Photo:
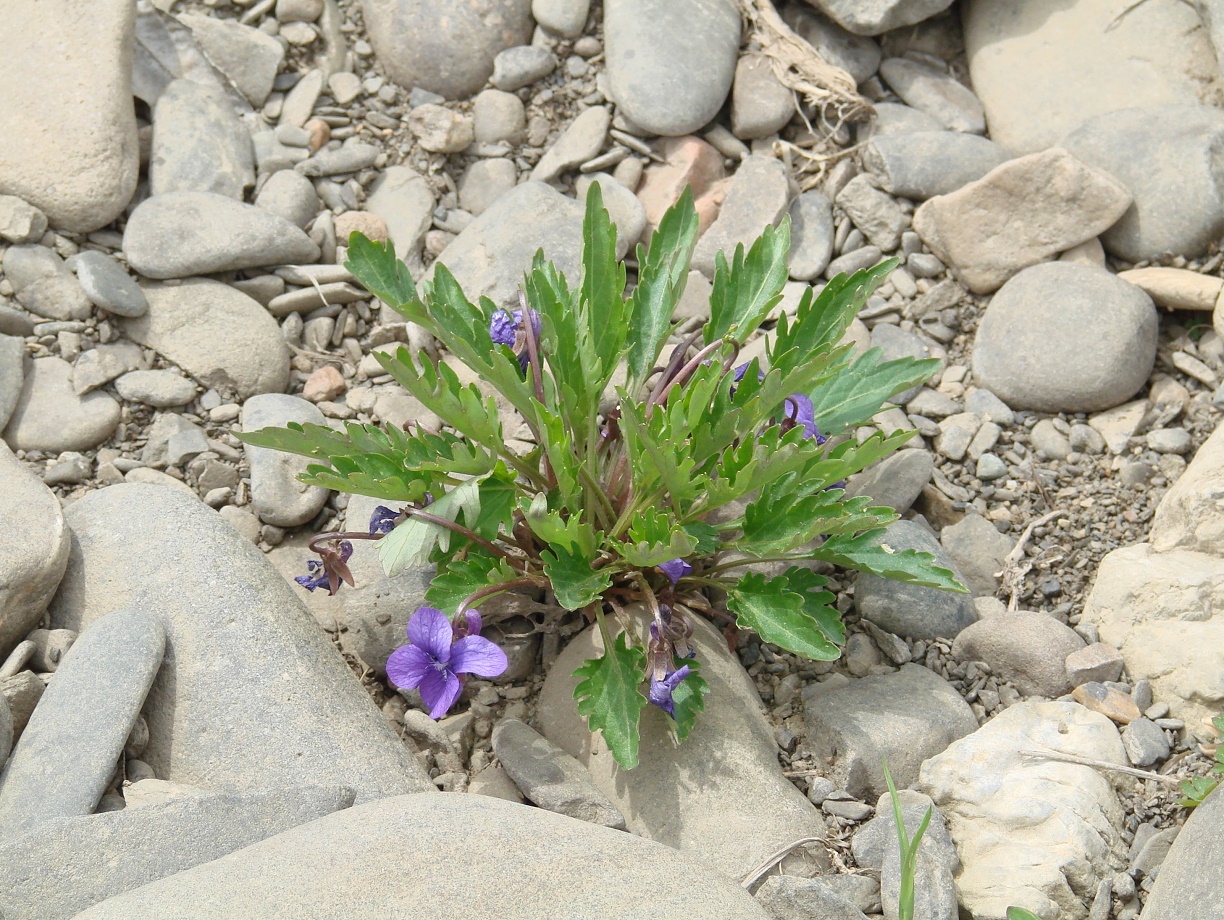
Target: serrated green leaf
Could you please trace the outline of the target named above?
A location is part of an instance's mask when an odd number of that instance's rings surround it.
[[[633,402],[622,402],[621,426],[629,456],[634,492],[638,495],[648,495],[656,491],[656,485],[661,484],[675,507],[684,507],[699,494],[702,484],[693,477],[694,463],[690,455],[690,445],[687,439],[678,437],[670,428],[668,412],[656,411],[647,419],[642,408]]]
[[[686,659],[675,656],[673,667],[677,668],[688,665],[692,672],[676,685],[673,693],[675,731],[678,741],[683,742],[690,733],[696,722],[697,714],[704,711],[704,699],[709,690],[708,682],[699,674],[701,664],[696,658]]]
[[[716,253],[715,273],[710,302],[710,319],[703,329],[704,341],[709,344],[728,335],[742,344],[781,300],[781,291],[787,279],[787,263],[790,247],[789,217],[775,227],[767,227],[745,254],[743,245],[738,243],[729,266],[723,252]]]
[[[707,555],[715,553],[721,545],[719,530],[714,526],[701,521],[692,521],[682,525],[684,531],[690,535],[695,541],[695,547],[694,552],[699,555]]]
[[[603,205],[602,192],[599,181],[591,182],[586,198],[586,207],[583,225],[583,275],[581,284],[579,304],[595,358],[593,364],[600,368],[593,388],[602,391],[621,353],[627,332],[625,319],[626,307],[623,296],[626,279],[626,267],[616,259],[616,229]]]
[[[850,365],[843,368],[809,393],[813,402],[815,422],[820,431],[828,436],[836,435],[847,429],[864,423],[881,410],[886,401],[898,393],[929,380],[942,363],[937,359],[917,359],[908,357],[881,362],[882,349],[871,348]]]
[[[611,585],[611,577],[607,569],[593,569],[591,557],[562,546],[553,545],[541,553],[545,574],[548,578],[559,605],[567,610],[578,610],[595,600]]]
[[[454,534],[450,530],[417,517],[410,518],[398,526],[378,542],[378,552],[387,576],[395,576],[411,565],[426,565],[435,545],[446,551]],[[480,511],[480,479],[470,479],[460,484],[428,506],[430,515],[457,522],[461,515],[468,521],[475,521]]]
[[[349,237],[345,267],[363,287],[384,303],[414,320],[421,314],[421,305],[410,273],[406,265],[397,258],[390,242],[379,243],[371,240],[355,230]]]
[[[855,535],[834,535],[812,551],[810,557],[893,580],[960,593],[968,593],[968,589],[958,581],[951,570],[934,565],[935,558],[932,554],[909,549],[899,550],[887,545],[884,528],[880,528]]]
[[[1193,808],[1201,804],[1219,785],[1219,780],[1213,777],[1195,777],[1181,782],[1179,787],[1182,797],[1177,804],[1182,807]]]
[[[635,395],[657,362],[668,333],[675,307],[684,291],[691,259],[697,238],[698,220],[690,186],[686,186],[679,200],[664,215],[649,241],[649,252],[641,243],[637,248],[639,271],[638,283],[630,299],[629,310],[628,392]]]
[[[519,576],[506,561],[477,548],[472,548],[464,559],[452,559],[440,564],[425,593],[426,600],[433,606],[449,613],[454,612],[467,597],[484,587],[510,581]]]
[[[640,711],[649,703],[639,688],[646,675],[646,655],[639,646],[628,647],[625,634],[621,632],[600,658],[586,660],[573,674],[579,681],[573,692],[579,714],[586,717],[590,730],[600,732],[618,764],[624,769],[631,770],[638,765]]]
[[[803,611],[814,620],[818,628],[833,645],[840,646],[844,644],[846,636],[845,627],[835,606],[836,597],[825,589],[828,583],[827,579],[810,569],[797,566],[792,566],[783,572],[781,577],[787,581],[789,589],[803,598]]]
[[[519,505],[532,532],[541,540],[553,546],[564,548],[588,559],[595,558],[598,538],[594,528],[575,512],[564,518],[560,510],[550,510],[544,494],[537,494],[529,503],[521,499]]]
[[[739,625],[753,630],[763,639],[795,653],[817,660],[833,660],[840,654],[836,647],[831,643],[815,619],[805,612],[806,599],[791,589],[791,583],[787,577],[777,577],[767,580],[763,574],[747,573],[733,586],[727,588],[727,605],[736,615]]]
[[[649,508],[639,511],[631,520],[627,534],[627,539],[616,544],[616,549],[630,563],[641,568],[649,568],[674,559],[683,559],[693,554],[697,546],[697,539],[677,525],[674,517],[666,512]]]

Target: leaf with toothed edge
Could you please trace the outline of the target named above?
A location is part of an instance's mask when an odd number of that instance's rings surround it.
[[[586,660],[573,674],[579,681],[573,692],[579,714],[585,716],[591,731],[600,731],[614,758],[623,769],[632,770],[638,765],[640,711],[649,703],[640,687],[646,676],[646,656],[641,647],[628,647],[625,634],[621,632],[599,658]]]

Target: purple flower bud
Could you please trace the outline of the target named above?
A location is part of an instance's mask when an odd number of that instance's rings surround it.
[[[529,359],[525,328],[523,324],[523,310],[516,310],[511,314],[504,310],[498,310],[493,314],[490,324],[490,337],[495,345],[503,345],[511,349],[519,360],[521,369],[525,372]],[[542,331],[542,322],[538,311],[528,308],[527,312],[531,325],[534,339],[538,344]]]
[[[373,511],[369,524],[369,534],[388,534],[394,529],[399,513],[392,509],[385,506],[379,505]]]
[[[674,587],[680,579],[692,573],[693,567],[688,563],[682,559],[677,558],[668,561],[661,564],[657,567],[671,582]]]
[[[334,542],[318,551],[321,559],[307,561],[308,574],[296,576],[294,580],[305,589],[312,592],[321,587],[327,587],[330,595],[335,595],[343,582],[353,586],[354,580],[346,563],[353,551],[352,543],[343,539],[338,544]]]
[[[680,683],[691,674],[691,669],[687,664],[673,671],[660,679],[652,679],[648,693],[648,699],[650,703],[662,709],[675,719],[675,702],[673,698],[673,693]]]
[[[517,329],[517,319],[505,310],[497,310],[493,315],[490,325],[490,335],[494,344],[498,344],[513,348]]]

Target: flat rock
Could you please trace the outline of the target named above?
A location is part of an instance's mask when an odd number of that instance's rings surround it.
[[[1005,284],[992,300],[980,322],[974,345],[972,363],[974,380],[1014,408],[1049,411],[1092,412],[1119,406],[1144,386],[1154,364],[1157,344],[1158,319],[1154,305],[1143,291],[1096,267],[1066,261],[1028,267]]]
[[[556,746],[518,719],[501,719],[494,727],[492,738],[493,749],[504,770],[527,799],[541,808],[594,824],[622,830],[626,829],[625,818],[596,785],[590,775],[576,759]]]
[[[440,920],[456,920],[484,916],[508,920],[557,920],[576,917],[648,918],[676,912],[732,920],[764,920],[767,916],[742,887],[667,847],[620,832],[484,795],[398,796],[344,810],[110,900],[78,915],[78,920],[138,920],[173,916],[187,920],[228,917],[341,916],[354,920],[381,920],[389,916],[429,916]],[[410,885],[403,882],[404,851],[387,841],[412,840],[413,865],[420,876]],[[455,854],[478,850],[483,853],[480,873]],[[337,854],[343,854],[347,869],[340,877],[333,871]]]
[[[867,175],[853,177],[838,194],[836,201],[841,210],[849,217],[856,228],[862,232],[870,243],[885,252],[891,252],[899,246],[901,233],[905,226],[904,216],[898,204],[887,194],[874,185]]]
[[[746,251],[766,227],[776,225],[787,212],[791,197],[789,174],[781,161],[769,157],[749,156],[742,162],[733,179],[717,218],[699,240],[694,251],[692,266],[710,278],[714,277],[716,254],[722,251],[730,264],[736,248],[741,243]]]
[[[120,405],[108,395],[98,392],[78,396],[72,385],[72,366],[58,357],[45,357],[32,360],[28,366],[23,388],[4,433],[4,439],[13,450],[42,450],[54,453],[70,450],[82,451],[91,449],[104,441],[115,431],[120,419]]]
[[[81,354],[73,366],[72,382],[74,391],[79,395],[98,388],[128,372],[141,369],[145,362],[142,349],[133,342],[122,340],[100,345]]]
[[[899,451],[860,473],[851,477],[847,484],[846,497],[869,496],[874,505],[881,505],[902,513],[910,507],[930,481],[934,468],[934,459],[929,451],[916,449]]]
[[[811,3],[844,28],[857,35],[877,35],[895,29],[916,24],[940,13],[950,5],[950,0],[865,0],[810,0]]]
[[[61,662],[0,775],[0,828],[6,838],[34,829],[49,818],[91,815],[104,793],[163,659],[166,635],[158,616],[127,608],[101,617],[82,633]]]
[[[1154,0],[1129,10],[1126,0],[1113,0],[1092,4],[1069,4],[1062,0],[1038,0],[1021,4],[1000,4],[985,0],[971,0],[962,11],[965,47],[973,86],[984,107],[992,140],[1015,154],[1031,153],[1050,147],[1087,118],[1115,110],[1141,106],[1211,103],[1218,84],[1213,49],[1195,8],[1175,0]]]
[[[916,781],[921,763],[946,749],[952,742],[976,730],[978,721],[967,703],[946,680],[919,664],[904,664],[898,672],[863,677],[843,686],[825,689],[818,683],[810,684],[804,692],[808,747],[830,767],[830,779],[856,797],[875,797],[887,792],[882,765],[885,758],[895,783],[902,788]]]
[[[14,738],[14,722],[9,703],[4,695],[0,693],[0,764],[5,763],[9,756]]]
[[[1196,453],[1190,464],[1160,501],[1152,523],[1150,538],[1153,550],[1162,553],[1178,549],[1224,556],[1224,511],[1218,505],[1219,477],[1224,474],[1224,427],[1218,427]]]
[[[387,227],[398,257],[412,264],[420,265],[424,235],[432,225],[435,197],[427,181],[410,167],[399,165],[388,167],[373,186],[366,204],[366,211],[382,218]]]
[[[599,787],[625,816],[630,832],[673,847],[736,882],[775,850],[800,838],[821,832],[822,820],[812,804],[783,776],[777,764],[777,745],[753,685],[736,658],[727,652],[724,638],[703,620],[695,617],[692,642],[710,690],[705,699],[705,708],[689,736],[677,747],[667,714],[650,705],[641,712],[639,764],[632,772],[618,768],[601,736],[590,733],[573,700],[574,669],[602,652],[595,630],[587,630],[571,641],[552,666],[541,694],[538,719],[546,737],[583,763]]]
[[[531,0],[508,0],[502,3],[491,0],[363,0],[362,6],[367,34],[378,58],[390,77],[405,88],[419,88],[453,99],[465,98],[481,90],[493,71],[494,57],[505,48],[529,44],[532,35]]]
[[[67,564],[70,539],[58,498],[0,441],[0,516],[6,524],[0,531],[0,659],[4,658],[30,631],[38,626],[42,613],[56,591]]]
[[[801,4],[788,6],[779,11],[783,18],[792,29],[813,47],[825,62],[845,70],[857,84],[861,84],[876,73],[882,56],[878,43],[870,37],[858,35],[848,31],[814,9]]]
[[[531,45],[522,45],[505,49],[497,54],[494,60],[494,68],[489,82],[498,90],[510,92],[529,86],[549,75],[556,69],[558,62],[556,56],[548,48]]]
[[[273,37],[257,29],[234,20],[199,14],[185,13],[178,16],[179,21],[190,28],[195,40],[216,68],[222,72],[254,107],[262,107],[273,89],[274,81],[285,55],[285,48]]]
[[[0,334],[0,433],[4,430],[15,409],[23,388],[26,358],[25,343],[21,337]]]
[[[322,206],[312,182],[298,171],[285,169],[273,173],[260,189],[255,199],[255,205],[287,220],[298,227],[304,227],[312,221]]]
[[[862,616],[895,635],[920,639],[940,637],[953,637],[978,618],[970,595],[954,593],[898,582],[861,572],[857,578],[855,596],[856,608]],[[882,540],[895,550],[913,549],[934,554],[936,564],[956,571],[955,565],[932,532],[920,524],[910,521],[899,521],[889,525]]]
[[[927,200],[913,215],[913,228],[936,256],[974,293],[991,293],[1021,269],[1053,258],[1058,254],[1100,234],[1116,222],[1132,203],[1130,193],[1113,177],[1083,163],[1058,147],[1012,160],[954,192]]]
[[[139,169],[139,148],[131,82],[135,6],[125,0],[109,0],[83,7],[69,0],[20,0],[6,9],[5,33],[31,40],[9,42],[0,65],[0,84],[6,88],[0,103],[0,125],[21,126],[21,130],[7,130],[0,139],[0,194],[16,195],[44,212],[54,227],[71,232],[87,233],[109,224],[125,209],[136,187]]]
[[[820,277],[832,257],[835,229],[832,217],[832,204],[827,196],[817,190],[810,190],[799,195],[790,206],[789,213],[791,224],[791,249],[788,260],[788,272],[791,279],[798,281],[812,281]]]
[[[1217,869],[1224,858],[1224,791],[1219,788],[1192,811],[1169,850],[1146,900],[1141,920],[1212,920],[1224,914],[1224,881]]]
[[[353,791],[337,786],[300,786],[257,793],[218,793],[183,798],[84,817],[53,818],[40,824],[36,831],[0,847],[0,913],[40,920],[65,920],[106,899],[204,863],[352,805]]]
[[[3,258],[3,270],[19,303],[32,313],[47,319],[65,321],[87,319],[91,312],[91,303],[85,292],[59,255],[51,249],[38,245],[16,245],[8,248]]]
[[[969,514],[961,522],[943,527],[940,536],[940,542],[966,580],[967,586],[971,588],[975,595],[993,596],[999,584],[998,574],[1003,568],[1004,560],[1014,547],[1015,541],[997,530],[993,523],[978,514]]]
[[[138,285],[113,257],[95,250],[85,250],[67,259],[66,264],[76,275],[81,288],[92,303],[98,307],[118,316],[131,317],[143,315],[148,310],[148,304]]]
[[[480,296],[487,296],[501,308],[516,309],[517,291],[537,249],[542,248],[546,257],[574,284],[580,276],[582,205],[542,183],[526,181],[502,197],[464,229],[439,256],[438,263],[445,265],[456,278],[469,301],[475,302]]]
[[[960,660],[981,661],[989,665],[992,673],[1011,683],[1024,695],[1057,698],[1073,689],[1067,677],[1065,662],[1066,656],[1085,647],[1084,640],[1072,629],[1047,614],[1030,612],[1018,612],[999,616],[992,616],[972,624],[960,633],[953,644],[953,654]]]
[[[796,113],[795,98],[791,90],[778,80],[766,55],[754,52],[742,55],[736,66],[732,92],[731,127],[733,134],[743,141],[766,137],[781,130]]]
[[[47,217],[42,211],[18,197],[10,195],[0,195],[0,237],[11,243],[24,244],[38,241],[44,234],[48,227]]]
[[[255,173],[251,136],[236,114],[232,103],[221,86],[202,84],[189,79],[171,81],[159,98],[153,110],[153,135],[149,166],[149,191],[152,196],[181,191],[208,192],[242,201],[245,189],[255,183]]]
[[[637,127],[656,135],[677,136],[692,133],[712,120],[722,106],[732,86],[741,32],[740,14],[735,0],[608,0],[604,10],[604,38],[610,94],[622,114]],[[693,79],[693,73],[701,73],[701,80]]]
[[[1124,814],[1107,775],[1088,766],[1022,757],[1022,751],[1049,751],[1126,766],[1125,754],[1117,730],[1108,719],[1071,702],[1022,702],[1007,709],[923,765],[917,789],[929,795],[946,817],[963,866],[957,880],[962,908],[979,917],[1004,918],[1008,907],[1019,906],[1044,917],[1086,918],[1098,881],[1124,864],[1125,852],[1121,831]]]
[[[176,372],[164,370],[135,370],[116,378],[115,384],[116,390],[123,399],[158,408],[185,406],[195,398],[197,391],[196,385]]]
[[[166,279],[285,263],[312,263],[319,258],[319,248],[301,229],[278,215],[224,196],[206,192],[177,191],[145,199],[130,215],[123,237],[123,249],[132,268],[149,278]]]
[[[879,179],[881,187],[892,194],[918,201],[950,193],[984,176],[1007,160],[1007,153],[991,141],[975,135],[951,131],[920,131],[875,135],[863,150],[864,166]]]
[[[1200,256],[1224,233],[1224,113],[1215,107],[1166,105],[1130,108],[1106,113],[1087,120],[1063,139],[1061,145],[1086,164],[1110,173],[1128,189],[1134,201],[1121,218],[1101,235],[1101,242],[1111,255],[1132,262],[1155,259],[1169,252],[1189,258]]]
[[[531,181],[548,182],[557,178],[563,173],[576,167],[597,155],[603,146],[612,120],[611,111],[601,106],[594,106],[585,110],[568,126],[558,139],[542,156],[530,175]]]
[[[1224,675],[1218,665],[1224,650],[1224,617],[1219,614],[1224,596],[1224,558],[1183,548],[1156,553],[1151,545],[1142,543],[1112,551],[1102,561],[1093,588],[1084,606],[1084,621],[1097,627],[1101,640],[1120,649],[1131,680],[1149,679],[1156,697],[1169,705],[1171,715],[1193,725],[1224,710]]]
[[[826,878],[800,878],[788,875],[770,875],[759,887],[755,896],[761,905],[774,920],[866,920],[864,913],[854,904],[835,891]]]
[[[985,131],[986,123],[982,106],[972,90],[945,72],[907,58],[889,58],[882,61],[879,70],[881,76],[906,104],[933,117],[944,129],[981,135]]]
[[[151,738],[143,756],[159,778],[221,791],[256,791],[299,784],[339,784],[354,788],[359,801],[434,787],[283,578],[246,539],[198,499],[163,487],[122,484],[91,493],[71,506],[65,517],[73,534],[72,555],[51,616],[55,627],[82,629],[102,611],[130,607],[160,611],[166,622],[167,659],[150,693],[145,711]]]
[[[243,398],[260,393],[283,391],[288,383],[289,351],[276,322],[259,303],[230,286],[206,279],[192,279],[176,285],[147,285],[142,288],[150,306],[146,315],[122,323],[126,337],[154,350],[190,373],[196,380],[225,394]]]
[[[249,466],[251,495],[254,511],[264,523],[286,528],[301,525],[311,520],[321,510],[330,493],[328,489],[305,484],[297,478],[315,460],[266,448],[244,445],[243,449]],[[317,406],[300,397],[286,394],[268,393],[247,398],[242,409],[241,422],[244,433],[269,427],[282,428],[289,423],[326,425],[326,420]]]

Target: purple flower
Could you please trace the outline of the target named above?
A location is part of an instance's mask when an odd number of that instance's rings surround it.
[[[693,571],[693,567],[684,560],[678,558],[667,561],[656,567],[671,581],[674,587],[680,579],[688,575]]]
[[[687,664],[659,678],[651,678],[648,699],[650,703],[662,709],[675,719],[675,703],[673,699],[673,694],[678,685],[691,674],[691,669]]]
[[[335,595],[343,582],[354,586],[354,580],[346,563],[354,550],[350,541],[343,540],[318,550],[321,558],[308,560],[307,564],[308,574],[296,576],[294,580],[300,585],[311,592],[321,587],[327,587],[329,595]]]
[[[517,310],[512,313],[500,309],[494,312],[490,324],[490,336],[494,344],[503,345],[511,349],[519,360],[521,369],[525,372],[529,362],[529,357],[526,341],[526,332],[523,322],[523,310]],[[528,308],[528,314],[531,323],[533,336],[538,345],[542,331],[541,315],[536,310]]]
[[[806,437],[814,437],[818,446],[823,445],[829,439],[821,434],[815,422],[813,404],[810,398],[801,393],[790,394],[784,403],[784,417],[794,426],[803,426]]]
[[[461,674],[473,674],[483,677],[494,677],[503,673],[509,665],[505,653],[492,642],[478,635],[481,625],[480,615],[474,611],[467,614],[461,637],[456,640],[451,622],[439,609],[422,606],[414,613],[407,626],[408,644],[393,651],[387,662],[387,675],[392,684],[401,689],[417,688],[433,719],[441,719],[455,702],[462,688]]]
[[[369,534],[389,534],[395,527],[400,513],[386,506],[378,505],[374,510],[369,521]]]
[[[490,325],[490,335],[494,344],[498,344],[513,348],[517,330],[518,316],[513,316],[506,311],[498,309],[493,315]]]

